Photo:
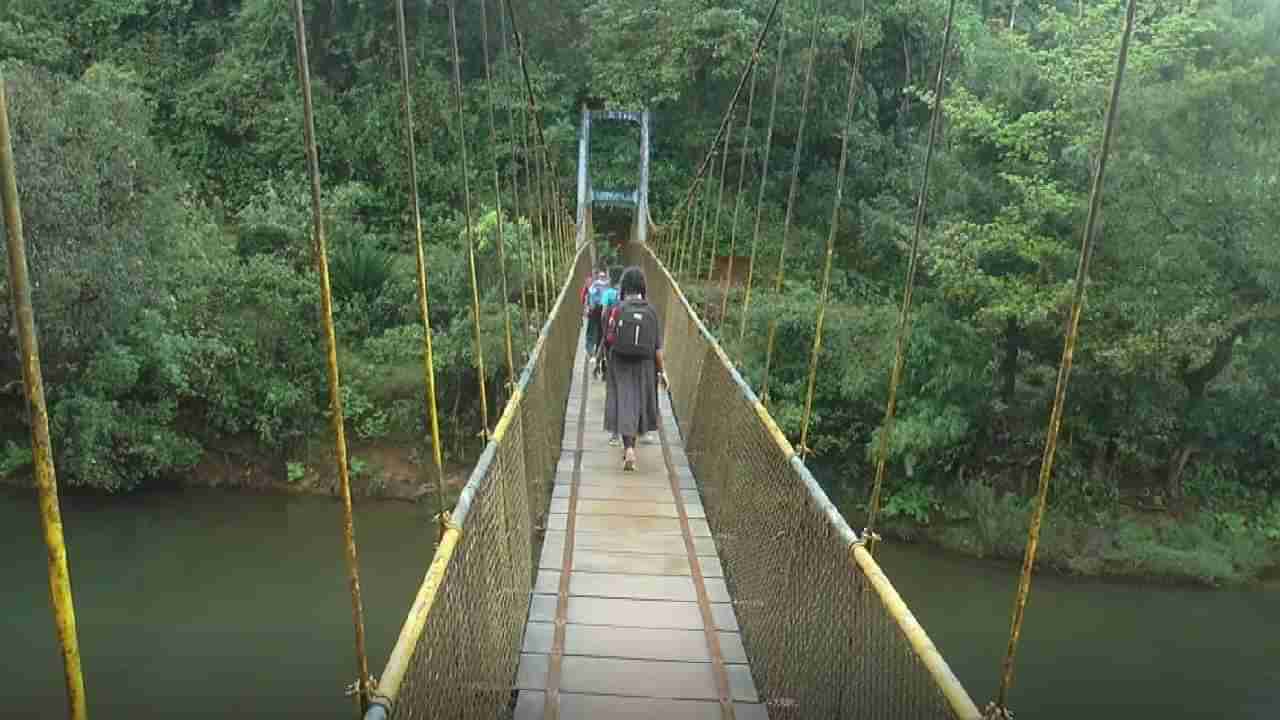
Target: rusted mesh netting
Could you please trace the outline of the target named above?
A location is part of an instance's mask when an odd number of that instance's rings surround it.
[[[637,246],[631,250],[631,262],[645,269],[649,296],[664,320],[665,363],[670,381],[673,406],[723,564],[757,685],[767,702],[770,718],[884,718],[890,720],[979,717],[977,709],[867,552],[855,544],[858,538],[836,510],[687,303],[674,281],[651,251]]]
[[[583,249],[517,388],[454,510],[453,524],[437,551],[382,676],[370,717],[385,716],[388,707],[393,718],[502,718],[511,716],[514,681],[555,465],[558,458],[566,403],[582,316],[570,285],[590,268],[590,255]]]

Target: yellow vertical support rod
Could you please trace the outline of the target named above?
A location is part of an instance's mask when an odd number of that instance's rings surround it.
[[[956,0],[950,0],[944,33],[943,43],[934,91],[934,105],[926,148],[920,192],[916,209],[907,275],[899,317],[895,356],[890,381],[884,421],[880,430],[875,478],[868,510],[867,531],[867,551],[873,553],[875,541],[874,532],[886,468],[889,442],[894,426],[897,392],[904,366],[910,327],[910,315],[914,286],[918,265],[919,247],[927,205],[932,155],[941,124],[945,84],[944,86]]]
[[[704,186],[702,201],[702,211],[701,228],[699,232],[698,250],[692,261],[693,281],[701,278],[701,265],[706,245],[707,228],[711,209],[711,199],[712,185],[708,181]]]
[[[433,344],[429,313],[429,291],[420,204],[411,94],[404,8],[404,0],[396,0],[398,38],[400,49],[400,67],[402,86],[402,110],[404,119],[406,150],[409,167],[409,187],[415,234],[416,264],[420,316],[424,332],[423,351],[423,367],[426,397],[431,436],[433,461],[437,483],[439,512],[442,520],[446,511],[445,480],[439,426],[437,395],[434,372]],[[446,528],[442,521],[439,528],[441,538]]]
[[[708,270],[706,281],[710,284],[714,275],[715,259],[718,255],[720,222],[723,206],[723,197],[728,163],[730,152],[730,142],[732,135],[732,113],[723,139],[720,180],[716,203],[714,228],[710,245],[710,252]],[[754,59],[748,65],[754,67]]]
[[[726,323],[727,305],[732,282],[739,216],[742,204],[742,196],[747,166],[747,159],[758,74],[753,66],[745,121],[743,127],[742,147],[740,153],[739,176],[731,227],[728,261],[723,287],[719,321],[723,327]]]
[[[469,174],[465,125],[465,112],[460,74],[460,57],[456,24],[455,0],[448,0],[448,5],[453,61],[453,70],[464,197],[464,215],[468,248],[469,267],[472,295],[473,328],[482,423],[481,437],[487,441],[490,433],[486,384],[486,375],[483,352],[481,324],[481,313],[476,266],[476,252],[469,185]]]
[[[785,28],[780,28],[771,95],[771,102],[762,161],[762,167],[758,190],[751,247],[748,264],[748,272],[741,314],[739,338],[740,342],[745,339],[745,333],[749,319],[749,310],[763,206],[768,179],[770,154],[780,82],[783,71],[782,61],[784,53],[785,39]]]
[[[1101,206],[1105,171],[1114,131],[1116,113],[1136,11],[1136,0],[1128,0],[1125,23],[1104,124],[1104,131],[1098,162],[1091,189],[1090,203],[1083,235],[1073,297],[1069,329],[1065,341],[1040,471],[1037,501],[1032,519],[1013,612],[1009,642],[1003,664],[1001,682],[994,707],[988,707],[988,716],[1011,718],[1007,708],[1007,695],[1012,684],[1014,661],[1029,592],[1041,525],[1045,511],[1054,458],[1085,297],[1086,282],[1092,253],[1095,229]]]
[[[504,0],[508,18],[511,23],[512,36],[516,44],[521,72],[525,88],[528,112],[533,124],[533,131],[536,131],[535,144],[540,150],[544,165],[547,144],[537,112],[537,106],[527,66],[526,50],[510,0]],[[558,233],[559,219],[549,215],[546,231]],[[539,185],[539,193],[546,193],[550,185],[545,185],[540,180]],[[558,211],[559,202],[557,200],[549,211],[553,213]],[[544,166],[543,170],[550,172],[549,166]],[[550,308],[549,298],[546,306]]]
[[[545,234],[543,206],[539,195],[536,191],[535,175],[536,169],[533,163],[530,146],[531,126],[527,108],[522,104],[521,109],[523,154],[525,167],[525,196],[527,200],[529,220],[531,225],[530,252],[531,273],[534,281],[535,308],[539,303],[549,314],[551,305],[545,303],[545,290],[544,285],[546,277],[545,258]],[[542,312],[538,310],[539,317]]]
[[[0,188],[3,205],[11,296],[18,328],[24,385],[31,425],[33,463],[43,533],[46,546],[50,596],[63,666],[70,719],[82,720],[88,717],[72,592],[57,491],[57,485],[32,301],[7,102],[7,94],[4,77],[0,73],[0,172],[3,176]]]
[[[774,292],[780,295],[783,288],[786,252],[798,185],[798,174],[800,164],[812,82],[813,70],[817,52],[816,47],[818,27],[818,15],[816,6],[810,34],[810,41],[802,97],[801,113],[793,156],[792,172],[777,268],[775,273]],[[768,328],[766,355],[761,397],[761,402],[767,407],[769,403],[769,390],[771,366],[776,339],[777,319],[771,319]]]
[[[515,113],[510,102],[506,102],[510,143],[511,162],[510,169],[512,199],[513,197],[512,218],[517,228],[516,237],[519,237],[519,220],[521,209],[521,198],[518,177],[518,168],[515,160],[517,152]],[[529,335],[529,306],[530,296],[534,298],[536,316],[536,296],[529,292],[528,281],[532,274],[532,235],[530,241],[530,260],[529,271],[524,274],[521,285],[521,303],[522,307],[521,334],[526,351],[530,352],[532,347]],[[507,41],[506,15],[498,9],[501,45],[501,54],[509,58],[509,48]]]
[[[323,330],[325,334],[331,422],[334,435],[344,515],[343,530],[355,636],[357,672],[357,696],[361,714],[366,710],[372,691],[367,662],[357,555],[354,534],[350,481],[335,333],[332,317],[332,299],[321,200],[317,149],[315,139],[313,105],[302,0],[294,0],[294,9],[299,79],[303,97],[304,123],[304,136],[310,181],[314,250],[319,273]]]
[[[548,262],[552,262],[549,256],[547,244],[549,235],[552,231],[550,218],[547,214],[547,206],[542,178],[542,169],[538,159],[539,155],[531,149],[530,138],[536,148],[539,139],[535,134],[535,127],[540,134],[540,126],[537,116],[537,108],[527,69],[524,46],[513,9],[509,0],[504,0],[506,15],[511,24],[511,33],[516,45],[518,61],[522,76],[526,99],[526,105],[524,113],[526,125],[525,130],[526,179],[531,185],[527,190],[527,195],[532,199],[535,187],[538,200],[538,219],[540,227],[540,260],[541,284],[543,291],[543,307],[550,313],[552,300]]]
[[[540,283],[543,295],[543,308],[549,316],[553,302],[550,285],[552,274],[549,267],[548,237],[551,233],[549,220],[546,213],[547,208],[542,183],[542,173],[540,165],[536,160],[537,156],[530,144],[533,134],[533,124],[528,108],[525,108],[525,115],[527,180],[531,183],[528,196],[537,198],[539,234],[538,238]]]
[[[678,206],[677,215],[691,208],[697,186],[704,176],[715,153],[715,149],[720,143],[749,75],[758,59],[765,40],[774,22],[781,4],[781,0],[774,1],[753,47],[748,65],[742,72],[716,134],[708,147],[708,151],[695,174],[694,179],[684,201]]]
[[[500,267],[502,300],[504,313],[505,349],[508,374],[508,393],[514,391],[516,380],[515,365],[513,356],[509,293],[506,264],[500,171],[498,160],[498,147],[495,116],[493,84],[489,62],[489,50],[486,0],[480,0],[482,35],[486,84],[488,95],[488,114],[490,134],[490,148],[493,160],[493,166],[495,201],[497,208],[497,246]]]
[[[807,444],[817,372],[822,344],[823,330],[830,286],[830,276],[833,262],[834,246],[837,233],[847,162],[847,150],[863,47],[863,35],[866,19],[866,0],[862,0],[861,20],[856,41],[854,59],[850,69],[847,91],[846,110],[842,132],[841,150],[838,167],[832,214],[827,242],[822,283],[815,325],[815,331],[809,367],[799,450],[804,458],[812,452]]]

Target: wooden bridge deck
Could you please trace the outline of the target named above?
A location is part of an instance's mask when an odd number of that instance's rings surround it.
[[[621,471],[622,447],[610,447],[603,427],[605,383],[592,379],[579,341],[563,443],[535,589],[532,598],[517,680],[516,720],[599,718],[685,720],[760,720],[768,717],[751,678],[744,646],[715,546],[667,398],[662,392],[662,431],[639,443],[637,472]]]

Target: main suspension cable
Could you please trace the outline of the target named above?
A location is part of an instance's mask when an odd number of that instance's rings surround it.
[[[43,536],[47,552],[47,568],[51,603],[63,669],[69,716],[72,720],[85,720],[88,716],[86,694],[82,670],[74,605],[57,488],[57,482],[32,299],[25,240],[8,111],[6,82],[0,72],[0,194],[3,204],[8,264],[9,288],[18,336],[24,388],[31,430],[32,458]]]
[[[1077,272],[1075,280],[1069,329],[1065,341],[1041,466],[1037,499],[1029,530],[1028,539],[1013,611],[1009,641],[1002,667],[1002,677],[996,701],[987,707],[987,718],[1012,718],[1007,708],[1008,692],[1012,685],[1015,657],[1030,587],[1042,520],[1046,509],[1047,497],[1066,396],[1085,297],[1085,291],[1097,220],[1101,210],[1104,177],[1114,131],[1120,93],[1135,16],[1136,0],[1128,0],[1124,28],[1104,124],[1104,131],[1096,170],[1091,187],[1090,203],[1083,235]]]
[[[828,302],[835,241],[837,235],[847,163],[848,143],[860,73],[866,17],[866,0],[861,1],[861,17],[856,41],[854,58],[850,68],[847,90],[846,108],[841,138],[841,149],[837,172],[831,221],[828,235],[822,283],[815,324],[815,332],[809,366],[799,449],[803,459],[812,453],[808,443],[808,433],[811,417],[817,369],[821,351],[825,316]]]
[[[778,264],[775,276],[774,291],[780,298],[783,288],[786,252],[798,187],[798,177],[803,147],[803,141],[807,118],[813,72],[817,51],[816,47],[819,21],[819,14],[816,9],[810,33],[810,42],[803,88],[801,111],[793,157],[791,180],[780,248]],[[761,402],[767,407],[769,403],[770,376],[778,322],[775,316],[769,320],[765,365],[762,385]]]
[[[437,396],[434,368],[433,343],[429,309],[429,288],[420,204],[417,164],[404,8],[404,0],[397,0],[396,5],[402,91],[402,105],[406,151],[409,167],[409,193],[414,226],[419,309],[423,332],[423,367],[428,415],[430,426],[433,464],[437,482],[440,538],[445,532],[446,492],[439,424]]]
[[[331,422],[334,436],[344,520],[343,530],[355,636],[357,672],[357,698],[361,715],[366,710],[373,690],[368,670],[357,554],[355,543],[349,469],[335,331],[332,314],[332,300],[325,233],[321,202],[321,193],[305,23],[302,0],[293,0],[296,37],[296,57],[303,100],[304,130],[312,209],[314,251],[319,275],[322,328],[325,336]]]
[[[941,125],[946,75],[956,0],[950,0],[949,4],[939,65],[934,91],[934,105],[926,148],[920,192],[915,215],[907,275],[899,319],[895,358],[890,381],[884,422],[880,430],[875,478],[869,506],[866,530],[867,552],[874,552],[875,528],[887,462],[889,442],[894,427],[897,393],[904,366],[909,335],[912,299],[918,265],[919,248],[927,208],[928,192],[933,151]]]
[[[465,122],[465,112],[460,71],[460,57],[456,24],[455,0],[447,0],[452,48],[458,135],[461,160],[464,202],[465,235],[468,247],[468,256],[471,285],[475,355],[482,423],[481,438],[487,440],[490,430],[488,419],[488,406],[481,326],[481,312],[476,265],[476,246],[473,228]]]

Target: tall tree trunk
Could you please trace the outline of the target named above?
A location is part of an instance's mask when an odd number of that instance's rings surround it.
[[[1212,355],[1202,366],[1192,369],[1184,365],[1181,379],[1189,394],[1184,408],[1183,427],[1180,439],[1169,461],[1166,481],[1167,491],[1171,498],[1178,499],[1183,497],[1181,478],[1186,465],[1199,444],[1190,423],[1206,399],[1208,385],[1230,365],[1237,340],[1248,333],[1251,320],[1244,320],[1239,322],[1225,335],[1217,341]]]

